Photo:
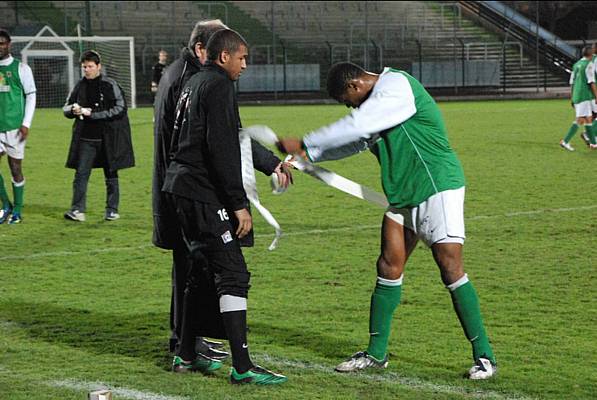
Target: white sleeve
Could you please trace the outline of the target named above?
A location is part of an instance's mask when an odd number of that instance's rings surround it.
[[[31,68],[28,65],[21,63],[19,67],[19,74],[21,82],[25,95],[25,111],[23,120],[22,125],[28,128],[31,126],[36,104],[36,88]]]
[[[390,72],[381,75],[371,93],[370,97],[357,109],[347,116],[330,125],[321,128],[304,137],[303,142],[309,154],[315,159],[322,153],[330,149],[340,147],[349,143],[368,139],[373,135],[403,123],[416,113],[416,109],[413,91],[407,78],[403,74]]]
[[[569,85],[573,85],[574,83],[574,71],[572,71],[570,76]]]
[[[585,73],[587,78],[587,82],[588,84],[595,83],[595,76],[594,65],[592,62],[588,64],[586,70],[585,68]]]

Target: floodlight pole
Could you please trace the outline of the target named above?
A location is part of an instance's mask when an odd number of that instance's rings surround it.
[[[277,100],[278,95],[277,91],[276,72],[276,41],[275,28],[274,5],[274,1],[271,1],[271,14],[272,46],[273,68],[273,81],[274,95],[274,99]]]
[[[536,9],[536,34],[535,38],[536,42],[536,91],[538,94],[539,90],[539,1],[535,1]]]

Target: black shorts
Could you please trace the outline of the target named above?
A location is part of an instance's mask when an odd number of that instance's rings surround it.
[[[198,268],[207,268],[213,278],[218,296],[227,295],[246,297],[248,293],[250,276],[239,242],[234,232],[237,223],[232,212],[230,216],[223,205],[203,203],[175,195],[170,195],[169,198],[176,212],[177,218],[182,230],[182,236],[191,253],[195,255],[195,260],[204,256],[203,262],[193,262],[193,267],[186,285],[189,289],[202,273]],[[195,254],[197,249],[200,254]]]

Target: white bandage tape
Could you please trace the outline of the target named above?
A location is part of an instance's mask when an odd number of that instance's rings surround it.
[[[388,203],[385,196],[371,189],[339,175],[324,168],[315,165],[305,160],[299,156],[288,155],[284,161],[289,163],[302,172],[322,181],[328,185],[353,196],[377,205],[383,208],[388,208]],[[269,127],[262,125],[255,125],[243,129],[241,133],[265,145],[275,145],[278,141],[277,135]],[[278,240],[282,233],[279,226],[269,211],[262,206],[258,201],[254,205],[264,217],[276,230],[276,237],[269,250],[275,248]]]
[[[291,161],[292,156],[288,156],[285,161],[290,163],[296,168],[302,172],[309,174],[313,177],[322,181],[328,185],[353,196],[377,205],[384,208],[388,208],[388,203],[385,196],[371,189],[339,175],[326,169],[315,165],[297,156]]]
[[[272,139],[272,134],[274,139],[273,144],[278,140],[274,132],[266,126],[257,125],[251,127],[242,129],[239,136],[241,149],[242,169],[243,185],[248,199],[275,231],[275,235],[274,239],[268,248],[270,251],[275,249],[283,232],[279,224],[267,208],[262,205],[259,200],[254,173],[252,155],[251,144],[250,140],[251,138],[263,143],[269,144]]]

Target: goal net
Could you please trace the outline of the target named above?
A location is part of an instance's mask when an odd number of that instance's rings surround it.
[[[134,56],[134,37],[58,36],[50,27],[46,26],[35,36],[12,36],[11,52],[14,57],[29,65],[32,69],[37,89],[37,107],[62,107],[70,91],[82,76],[79,59],[83,51],[94,50],[101,54],[102,68],[102,74],[116,80],[123,90],[125,94],[128,106],[132,108],[136,108],[136,94]]]

